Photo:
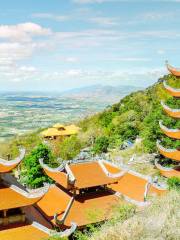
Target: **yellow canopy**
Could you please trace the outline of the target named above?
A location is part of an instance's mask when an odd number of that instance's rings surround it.
[[[53,124],[53,128],[55,128],[59,129],[60,128],[64,128],[65,130],[65,126],[59,123],[58,123],[54,125]]]
[[[53,127],[46,130],[42,132],[42,135],[45,137],[50,137],[63,136],[67,136],[77,134],[79,132],[80,128],[74,125],[65,126],[60,124],[55,124]],[[63,127],[65,129],[62,129]],[[61,129],[59,129],[60,127]]]

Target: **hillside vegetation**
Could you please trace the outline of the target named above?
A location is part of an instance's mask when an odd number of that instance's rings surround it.
[[[159,127],[159,120],[163,120],[164,124],[168,127],[176,128],[180,128],[180,122],[173,120],[164,113],[160,104],[160,100],[165,100],[170,107],[180,108],[180,101],[174,100],[171,96],[167,94],[162,85],[162,80],[160,79],[157,83],[143,91],[135,92],[129,95],[124,98],[118,103],[107,109],[103,112],[80,122],[80,126],[82,127],[83,131],[81,138],[86,140],[94,139],[95,146],[96,145],[98,138],[106,138],[108,142],[108,147],[114,148],[120,145],[123,141],[128,139],[133,141],[138,137],[142,138],[143,142],[143,148],[145,152],[156,152],[156,140],[161,139],[166,147],[180,147],[180,141],[174,141],[170,139],[165,137],[162,133]],[[180,80],[173,77],[169,75],[165,77],[168,83],[176,87],[180,87]]]
[[[123,222],[118,220],[114,225],[107,223],[105,224],[98,229],[90,236],[84,235],[84,240],[132,240],[130,239],[137,240],[160,240],[164,239],[169,240],[176,240],[180,239],[180,215],[179,208],[180,196],[179,192],[172,191],[163,197],[155,199],[151,205],[143,211],[137,213],[133,216]]]
[[[116,153],[124,141],[127,140],[135,141],[137,138],[141,139],[141,145],[134,149],[133,151],[139,151],[142,153],[153,153],[157,152],[156,144],[156,140],[160,139],[165,147],[172,148],[180,148],[180,140],[175,141],[165,136],[161,131],[159,125],[159,120],[163,120],[165,126],[175,128],[180,128],[180,121],[173,120],[164,113],[159,100],[164,100],[170,107],[180,108],[180,101],[172,98],[164,89],[161,78],[159,81],[152,86],[142,91],[135,92],[125,97],[116,104],[106,109],[102,112],[87,118],[79,122],[78,124],[82,129],[78,135],[67,138],[61,141],[58,140],[49,142],[47,146],[42,147],[43,140],[40,136],[40,131],[22,136],[15,139],[7,144],[1,145],[0,155],[6,158],[8,153],[11,153],[11,157],[17,156],[18,150],[18,146],[25,146],[27,153],[23,166],[22,176],[23,182],[26,178],[26,183],[31,187],[38,187],[42,185],[44,177],[43,172],[38,162],[38,158],[39,156],[43,157],[42,149],[46,152],[50,151],[47,163],[54,166],[64,160],[69,160],[75,158],[79,153],[82,148],[90,146],[92,149],[93,154],[100,154],[114,148]],[[170,75],[165,76],[169,85],[180,88],[180,80]],[[27,175],[33,180],[27,179]],[[58,163],[54,160],[59,158]],[[33,149],[35,148],[40,149],[36,151]],[[146,169],[151,169],[148,165]],[[146,170],[141,172],[146,174]],[[36,156],[33,155],[37,152]]]

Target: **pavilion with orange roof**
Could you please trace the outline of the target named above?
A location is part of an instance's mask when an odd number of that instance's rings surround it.
[[[55,234],[61,237],[68,236],[77,228],[75,224],[65,231],[57,232],[53,230],[52,226],[38,211],[35,207],[36,203],[41,200],[46,192],[49,191],[49,186],[44,187],[33,191],[27,191],[24,187],[19,184],[14,176],[10,172],[21,162],[24,157],[25,153],[25,149],[20,149],[20,155],[17,159],[9,161],[3,160],[5,159],[0,159],[0,240],[11,240],[15,238],[19,240],[34,240],[47,239],[51,234]]]
[[[179,163],[180,161],[180,149],[168,149],[162,146],[158,140],[157,142],[157,146],[160,153],[166,158],[168,158],[175,161]],[[159,169],[161,174],[166,177],[180,177],[180,166],[178,165],[172,168],[173,167],[166,167],[162,166],[160,162],[156,161],[155,164],[158,169]],[[180,129],[171,129],[165,126],[164,126],[162,121],[160,121],[160,127],[163,133],[167,136],[173,139],[178,140],[180,139]],[[180,118],[180,109],[172,109],[167,106],[164,102],[160,102],[166,114],[175,119],[179,120]],[[164,83],[164,87],[169,94],[173,97],[179,99],[180,97],[180,89],[174,88],[168,85],[164,79],[163,85]],[[167,62],[166,64],[169,71],[173,76],[178,77],[180,77],[180,69],[177,69],[171,66]],[[176,79],[176,81],[180,81],[177,78]]]
[[[56,225],[61,225],[66,228],[71,226],[71,222],[76,222],[78,229],[90,224],[104,221],[112,217],[114,206],[125,201],[131,202],[140,206],[145,206],[150,203],[146,199],[148,195],[158,195],[166,191],[166,190],[154,185],[150,179],[135,172],[119,167],[108,161],[102,160],[94,161],[96,160],[88,161],[70,161],[65,164],[63,164],[57,168],[51,168],[44,164],[42,159],[40,159],[40,163],[46,174],[55,181],[55,185],[52,185],[50,189],[40,201],[38,201],[37,206],[40,212],[44,215],[47,220]],[[123,200],[120,196],[124,196]]]

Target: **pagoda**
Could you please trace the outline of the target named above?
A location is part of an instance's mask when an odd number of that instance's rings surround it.
[[[82,228],[89,224],[105,221],[113,216],[113,207],[126,201],[141,206],[145,206],[150,203],[147,200],[147,196],[152,195],[158,195],[166,191],[159,186],[155,185],[151,179],[133,171],[120,167],[109,161],[101,160],[84,160],[68,161],[56,168],[51,168],[43,163],[43,159],[40,159],[40,163],[46,174],[55,181],[55,184],[50,187],[50,189],[41,200],[37,202],[37,208],[46,219],[54,225],[56,225],[66,229],[72,226],[72,222],[76,223],[78,228]]]
[[[180,177],[180,164],[179,166],[180,158],[180,149],[167,149],[161,145],[159,141],[157,141],[157,146],[159,151],[164,157],[172,160],[177,162],[177,165],[174,167],[165,167],[160,163],[161,162],[156,160],[155,164],[156,166],[160,171],[161,175],[168,178],[171,177]],[[164,134],[170,138],[175,140],[179,140],[180,138],[180,129],[171,129],[165,126],[164,126],[162,121],[159,122],[161,130]],[[161,100],[161,104],[166,114],[176,120],[179,121],[180,117],[180,109],[173,109],[168,106],[162,101]],[[166,90],[173,98],[180,99],[180,89],[174,88],[168,85],[166,81],[164,79],[163,83],[164,87]],[[177,69],[171,66],[167,63],[166,63],[168,71],[174,76],[176,81],[180,81],[178,78],[180,77],[180,69]]]
[[[76,226],[63,232],[58,232],[54,231],[51,224],[39,213],[35,207],[38,201],[42,199],[45,193],[49,191],[49,186],[44,187],[33,191],[27,191],[16,179],[11,173],[20,163],[24,157],[25,153],[25,149],[20,149],[20,156],[14,160],[7,161],[3,159],[0,159],[0,240],[10,240],[14,239],[23,240],[32,240],[48,239],[51,234],[55,234],[60,236],[68,236],[75,230]]]

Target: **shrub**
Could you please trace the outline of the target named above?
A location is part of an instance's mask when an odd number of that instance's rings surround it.
[[[68,138],[65,138],[63,142],[60,143],[60,157],[65,160],[69,160],[73,159],[76,155],[78,155],[80,151],[83,146],[83,144],[77,136],[72,136]]]
[[[173,189],[180,190],[180,178],[178,177],[173,177],[169,178],[167,182],[170,189]]]
[[[108,147],[109,145],[109,141],[108,137],[104,136],[100,136],[102,137],[98,137],[95,141],[95,143],[93,147],[93,151],[96,155],[97,154],[104,152],[104,153],[107,152]]]

